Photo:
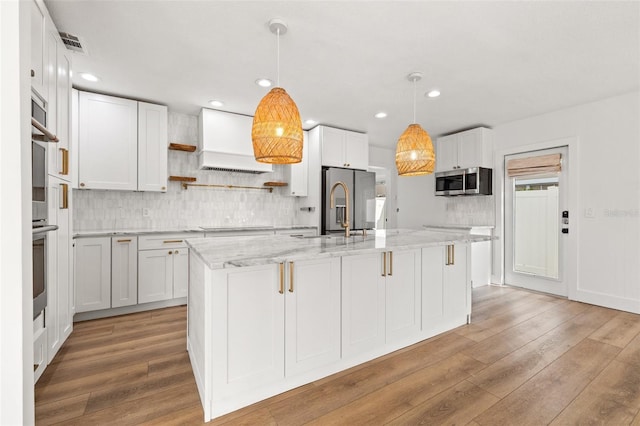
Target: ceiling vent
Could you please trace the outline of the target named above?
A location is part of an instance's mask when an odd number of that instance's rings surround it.
[[[63,42],[68,50],[87,55],[86,47],[85,43],[78,37],[74,35],[60,31],[60,35]]]

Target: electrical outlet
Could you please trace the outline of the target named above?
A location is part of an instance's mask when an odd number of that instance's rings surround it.
[[[148,208],[144,208],[143,207],[142,212],[143,217],[150,217],[150,210]]]
[[[595,212],[593,208],[589,207],[584,209],[584,217],[587,218],[595,218]]]

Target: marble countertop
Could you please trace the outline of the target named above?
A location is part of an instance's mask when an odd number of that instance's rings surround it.
[[[192,227],[167,228],[159,229],[120,229],[98,230],[78,231],[74,233],[74,238],[87,237],[117,236],[120,235],[150,235],[159,234],[182,233],[212,233],[235,232],[264,231],[292,230],[317,229],[315,226],[299,225],[283,225],[271,226],[265,225],[263,226],[247,226],[225,227],[206,226]]]
[[[473,229],[493,229],[496,227],[492,225],[443,225],[427,224],[422,225],[424,228],[433,229],[452,230],[456,230],[469,231]]]
[[[192,250],[190,254],[198,256],[210,269],[251,266],[324,257],[331,257],[407,249],[485,241],[492,240],[490,236],[471,235],[467,233],[458,234],[424,230],[393,229],[391,230],[372,232],[365,238],[361,234],[347,239],[343,236],[323,236],[303,238],[277,235],[273,236],[240,236],[230,239],[194,239],[186,241]]]

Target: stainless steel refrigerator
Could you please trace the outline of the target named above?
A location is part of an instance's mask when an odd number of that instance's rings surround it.
[[[351,230],[372,229],[375,225],[375,173],[357,170],[338,168],[322,167],[322,205],[321,234],[344,232],[342,224],[346,214],[346,199],[344,189],[340,185],[334,190],[335,208],[330,208],[330,190],[336,182],[342,182],[348,187],[350,198],[350,216],[349,221]]]

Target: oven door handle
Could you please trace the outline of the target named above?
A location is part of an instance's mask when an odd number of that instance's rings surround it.
[[[35,235],[45,233],[50,231],[54,231],[58,229],[58,226],[56,225],[50,225],[46,226],[34,228],[32,230],[33,235]]]

